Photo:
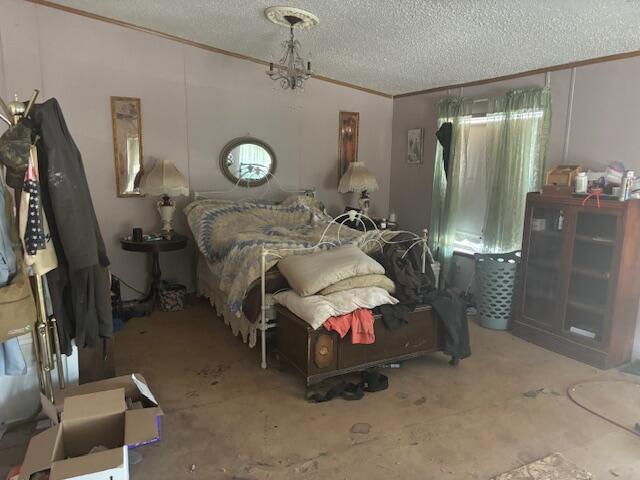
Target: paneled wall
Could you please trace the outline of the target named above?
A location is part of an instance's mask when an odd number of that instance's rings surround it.
[[[266,76],[264,66],[107,23],[16,0],[0,0],[0,94],[5,98],[14,93],[27,98],[35,87],[41,89],[41,99],[56,97],[60,102],[71,132],[82,153],[95,207],[112,263],[113,272],[141,290],[146,288],[148,264],[144,255],[121,251],[118,239],[137,225],[149,230],[160,228],[152,198],[116,198],[109,96],[139,96],[142,102],[145,163],[157,158],[171,159],[188,178],[193,190],[227,189],[232,186],[218,170],[218,156],[222,147],[235,136],[253,135],[269,143],[277,155],[279,180],[285,187],[314,187],[331,212],[341,211],[352,198],[337,193],[337,158],[338,112],[342,110],[361,112],[359,156],[377,176],[381,190],[372,194],[373,211],[382,215],[388,211],[392,113],[393,103],[391,99],[317,80],[308,80],[303,93],[284,91]],[[192,286],[193,250],[163,254],[161,261],[165,275]],[[183,233],[188,230],[183,214],[178,212],[176,228]]]
[[[479,98],[502,94],[509,89],[543,87],[548,79],[552,95],[552,120],[548,164],[576,163],[588,167],[600,167],[614,161],[622,161],[628,169],[640,170],[640,91],[637,86],[640,75],[640,56],[625,59],[503,81],[454,90],[399,98],[394,98],[390,208],[398,212],[400,224],[416,231],[429,225],[433,169],[436,144],[435,133],[438,101],[447,94],[468,96]],[[420,165],[406,165],[406,136],[408,128],[425,127],[424,163]],[[459,266],[458,285],[466,287],[473,268],[470,260],[459,257],[457,261]],[[635,357],[640,356],[640,330],[636,334]]]

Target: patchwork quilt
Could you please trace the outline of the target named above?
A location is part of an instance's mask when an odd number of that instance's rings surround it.
[[[241,316],[243,300],[251,284],[261,277],[261,248],[278,249],[278,257],[308,253],[303,251],[290,251],[285,249],[311,248],[318,243],[331,220],[316,200],[310,197],[294,196],[279,204],[255,202],[237,202],[222,200],[197,200],[186,206],[185,212],[199,250],[209,262],[210,267],[219,280],[219,289],[227,295],[227,305],[230,311],[237,316]],[[377,242],[373,241],[380,234],[374,231],[364,233],[344,226],[331,225],[324,237],[327,242],[318,248],[325,249],[340,245],[354,244],[367,251],[377,248]],[[266,260],[266,271],[274,266],[280,258],[268,256]]]

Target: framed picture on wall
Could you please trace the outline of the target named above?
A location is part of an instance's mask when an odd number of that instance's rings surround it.
[[[359,112],[353,112],[339,111],[339,130],[338,147],[339,151],[338,162],[338,183],[350,164],[349,163],[357,161],[358,151],[359,123]]]
[[[129,197],[142,195],[139,189],[139,185],[143,172],[142,115],[140,98],[132,97],[111,97],[111,106],[116,183],[118,197]]]
[[[409,129],[407,136],[407,164],[421,164],[423,161],[423,144],[424,128],[416,128],[414,129]]]

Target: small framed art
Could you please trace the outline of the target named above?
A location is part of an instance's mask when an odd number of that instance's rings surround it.
[[[407,164],[421,164],[423,161],[423,144],[424,128],[416,128],[414,129],[409,129],[407,136]]]

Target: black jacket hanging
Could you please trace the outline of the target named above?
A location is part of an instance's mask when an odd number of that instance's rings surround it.
[[[436,136],[443,149],[443,155],[442,155],[445,178],[448,178],[448,171],[450,156],[450,150],[451,144],[453,123],[449,122],[444,122],[441,126],[437,132],[436,131]]]
[[[31,118],[34,130],[40,137],[38,144],[42,201],[47,217],[53,220],[50,228],[60,266],[46,275],[55,315],[60,329],[61,347],[65,353],[70,351],[70,339],[75,337],[78,347],[96,347],[99,339],[112,336],[112,324],[109,277],[107,269],[109,262],[95,213],[80,153],[67,127],[57,99],[50,99],[34,106]]]

